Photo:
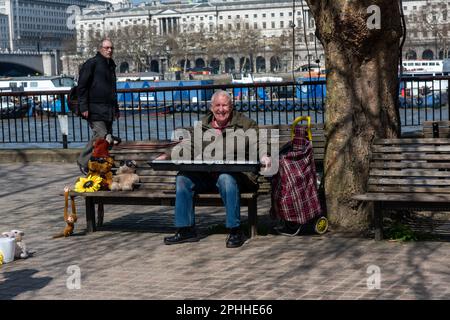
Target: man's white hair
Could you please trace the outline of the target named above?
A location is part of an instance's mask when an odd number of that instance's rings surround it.
[[[99,49],[101,49],[103,47],[103,43],[106,41],[108,41],[112,43],[112,40],[110,38],[106,37],[104,38],[102,38],[99,43],[98,48]]]
[[[216,99],[220,96],[223,96],[227,98],[229,102],[230,106],[234,106],[232,104],[232,99],[230,95],[227,91],[222,90],[218,90],[212,95],[211,100],[211,105],[213,105],[215,100]]]

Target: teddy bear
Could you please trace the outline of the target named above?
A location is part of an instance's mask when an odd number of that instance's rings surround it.
[[[114,164],[114,159],[110,156],[109,151],[110,144],[107,139],[102,138],[98,139],[94,142],[94,148],[90,159],[88,162],[88,176],[91,175],[98,176],[102,178],[100,190],[110,190],[112,183],[112,174],[111,169]]]
[[[136,173],[136,162],[133,160],[128,160],[126,161],[122,161],[119,168],[117,169],[116,174],[113,178],[112,186],[111,187],[111,191],[120,191],[118,190],[127,191],[131,191],[134,189],[134,185],[139,182],[139,177]]]
[[[26,245],[25,241],[23,241],[24,232],[20,230],[10,230],[12,231],[2,233],[2,236],[11,238],[15,239],[15,252],[14,257],[16,258],[20,258],[24,259],[28,257],[29,255]]]

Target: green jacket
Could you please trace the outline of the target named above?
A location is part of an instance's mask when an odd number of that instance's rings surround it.
[[[232,118],[230,122],[222,132],[223,153],[221,157],[212,152],[213,146],[221,146],[221,144],[216,144],[215,140],[206,139],[207,141],[200,140],[202,143],[201,147],[196,141],[195,136],[199,128],[195,129],[191,129],[191,140],[192,138],[191,148],[193,159],[214,160],[244,160],[259,161],[258,148],[258,126],[256,122],[239,112],[233,110]],[[240,184],[247,189],[254,189],[257,185],[257,174],[249,172],[243,172],[236,175]],[[217,134],[211,123],[214,115],[209,111],[206,116],[201,119],[201,128],[203,136],[210,129],[213,137]],[[227,130],[235,136],[228,138],[234,140],[232,144],[233,148],[227,146],[231,141],[227,141]],[[245,149],[241,147],[244,140],[245,142]],[[251,135],[251,137],[246,137],[246,133]]]

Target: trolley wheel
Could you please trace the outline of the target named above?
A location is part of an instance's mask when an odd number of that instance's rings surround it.
[[[318,234],[321,235],[325,233],[328,229],[328,220],[326,217],[322,216],[315,221],[314,227],[314,231]]]

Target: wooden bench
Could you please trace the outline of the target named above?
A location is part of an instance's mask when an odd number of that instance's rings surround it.
[[[450,209],[450,138],[417,138],[415,139],[380,139],[375,141],[371,149],[370,162],[370,170],[366,194],[354,195],[353,199],[363,201],[372,201],[374,205],[374,215],[375,239],[380,241],[383,237],[382,226],[383,211],[389,209],[437,210],[444,211]]]
[[[111,154],[114,158],[116,167],[118,167],[121,160],[135,160],[137,164],[137,173],[140,177],[139,187],[133,191],[99,191],[91,193],[81,193],[71,192],[72,195],[85,197],[87,232],[95,232],[98,226],[102,226],[105,204],[112,205],[118,204],[125,205],[142,205],[175,206],[175,187],[176,171],[154,171],[147,162],[154,159],[160,154],[169,150],[166,145],[174,142],[168,141],[131,141],[122,143],[111,150]],[[252,238],[257,232],[257,197],[271,192],[270,180],[261,175],[258,179],[259,189],[254,192],[241,193],[241,206],[248,207],[249,234]],[[312,131],[315,159],[319,167],[323,161],[323,152],[325,144],[321,127],[314,127]],[[219,193],[201,193],[196,195],[195,206],[224,206]],[[279,128],[280,147],[291,139],[291,127],[287,125],[279,126],[260,126],[259,128],[271,129]],[[95,204],[97,204],[98,225],[96,222]]]
[[[450,121],[444,121],[424,121],[423,126],[423,137],[426,138],[450,138]]]

